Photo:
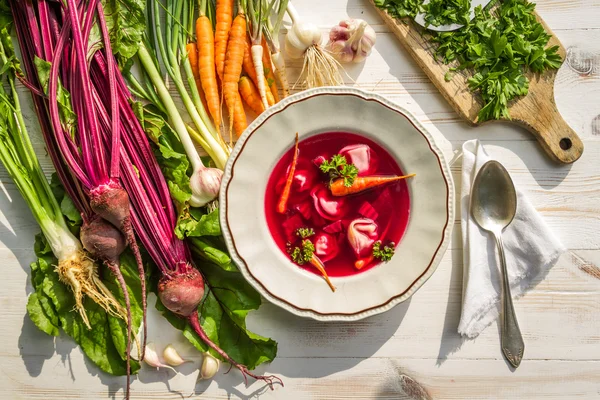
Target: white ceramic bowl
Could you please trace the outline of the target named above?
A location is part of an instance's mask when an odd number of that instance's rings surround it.
[[[240,137],[227,163],[220,194],[221,213],[220,218],[224,236],[231,256],[247,280],[268,300],[295,314],[320,320],[356,320],[383,312],[410,297],[433,274],[449,243],[454,219],[453,200],[454,193],[451,172],[442,154],[425,128],[407,111],[378,95],[347,87],[310,89],[286,98],[259,116]],[[337,290],[333,293],[320,277],[297,266],[276,245],[267,226],[264,207],[266,186],[271,172],[280,158],[293,144],[293,137],[297,130],[301,139],[316,134],[334,131],[343,131],[361,134],[380,144],[396,159],[403,171],[418,175],[408,181],[411,208],[408,226],[392,260],[354,276],[331,278]]]

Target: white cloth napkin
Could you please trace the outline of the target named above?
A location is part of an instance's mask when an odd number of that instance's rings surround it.
[[[472,184],[480,167],[490,159],[478,139],[463,143],[463,157],[461,198],[463,253],[463,263],[464,267],[462,311],[458,331],[461,335],[473,338],[477,336],[499,316],[501,289],[501,278],[495,241],[490,233],[482,230],[473,219],[470,213],[470,196]],[[548,227],[523,193],[517,187],[517,210],[515,218],[503,234],[508,274],[513,298],[518,298],[528,291],[532,282],[539,276],[544,276],[556,262],[565,249]]]

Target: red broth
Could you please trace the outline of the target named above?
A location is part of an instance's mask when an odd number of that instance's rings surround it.
[[[283,253],[288,254],[288,242],[300,240],[294,235],[296,227],[313,228],[317,235],[309,238],[313,240],[325,229],[331,232],[340,231],[332,235],[339,250],[333,259],[323,260],[328,275],[335,277],[350,276],[363,272],[376,266],[378,262],[374,261],[359,270],[354,266],[357,257],[349,244],[346,231],[350,222],[367,214],[377,225],[378,239],[385,245],[390,242],[399,243],[408,223],[410,209],[408,188],[405,180],[394,182],[366,191],[349,196],[333,198],[334,202],[317,203],[311,193],[326,190],[329,195],[329,178],[320,171],[315,160],[320,156],[328,160],[346,146],[359,145],[368,145],[372,152],[371,170],[358,175],[403,175],[403,172],[390,154],[377,143],[360,135],[342,132],[331,132],[316,135],[300,141],[297,167],[286,214],[280,214],[276,210],[293,157],[294,146],[290,148],[279,161],[272,172],[267,185],[265,197],[265,210],[268,227],[274,240]],[[332,211],[323,218],[316,209],[317,204],[328,204],[323,210]],[[319,275],[318,271],[308,263],[300,267]],[[338,201],[343,201],[340,207]]]

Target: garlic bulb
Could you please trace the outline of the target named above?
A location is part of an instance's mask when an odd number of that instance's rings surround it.
[[[167,363],[168,364],[175,367],[180,365],[186,362],[188,362],[191,360],[186,360],[182,358],[174,347],[170,344],[163,350],[163,357]]]
[[[145,355],[144,360],[148,365],[157,369],[160,368],[166,368],[170,369],[176,373],[177,371],[169,365],[163,364],[160,360],[158,355],[156,351],[154,343],[151,342],[146,344],[145,351]]]
[[[189,202],[193,207],[202,207],[218,197],[223,174],[222,170],[215,168],[208,168],[203,166],[195,171],[190,178],[190,186],[192,190],[192,196]]]
[[[338,25],[333,27],[330,32],[329,39],[328,48],[341,63],[358,63],[364,61],[371,52],[376,40],[376,34],[372,27],[365,21],[361,19],[350,19],[341,21]]]
[[[198,380],[205,380],[212,379],[219,370],[220,364],[219,360],[214,357],[207,352],[203,353],[203,360],[201,366],[199,375]]]
[[[286,36],[285,46],[286,54],[293,59],[301,59],[308,48],[314,45],[320,45],[322,40],[322,34],[318,27],[314,24],[300,21],[292,24],[292,27]]]

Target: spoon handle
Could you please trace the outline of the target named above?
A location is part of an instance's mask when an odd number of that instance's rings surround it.
[[[500,258],[502,273],[502,299],[501,322],[501,345],[504,356],[515,369],[520,365],[523,355],[524,349],[524,342],[519,327],[513,305],[511,292],[509,283],[503,242],[500,234],[495,234],[496,241]]]

